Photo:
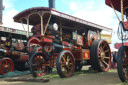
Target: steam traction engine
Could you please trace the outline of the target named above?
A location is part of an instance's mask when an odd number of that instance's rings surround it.
[[[24,24],[27,24],[27,37],[28,41],[27,43],[28,53],[30,57],[29,62],[30,71],[34,77],[38,76],[42,76],[46,74],[46,73],[49,67],[50,68],[56,67],[57,69],[58,74],[62,77],[69,77],[73,75],[74,71],[78,71],[81,70],[82,66],[85,65],[90,65],[90,63],[94,70],[98,70],[100,72],[109,70],[111,61],[111,54],[110,50],[109,45],[106,41],[100,38],[100,34],[102,30],[106,30],[111,31],[111,29],[92,23],[72,16],[56,11],[55,9],[43,7],[34,7],[36,8],[32,8],[25,10],[14,16],[14,21],[22,24],[24,28]],[[29,33],[30,27],[31,25],[31,31],[33,34],[31,37]]]
[[[124,41],[127,41],[128,39],[128,0],[105,0],[106,4],[114,9],[114,11],[119,21],[119,25],[117,33],[118,34],[118,38],[122,41],[122,46],[119,48],[117,56],[117,69],[119,77],[122,82],[128,81],[128,46],[126,46],[124,45]],[[117,15],[115,10],[119,11],[120,13],[121,11],[121,21],[118,16],[119,15]],[[126,21],[124,21],[124,16],[126,16]]]
[[[27,43],[26,32],[24,31],[14,29],[10,28],[4,27],[1,26],[0,29],[0,75],[3,75],[9,72],[13,71],[13,70],[15,66],[15,69],[20,71],[27,70],[28,68],[28,63],[29,57],[27,53],[27,47],[26,49],[27,45],[26,47]]]

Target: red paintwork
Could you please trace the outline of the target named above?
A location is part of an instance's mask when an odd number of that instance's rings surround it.
[[[82,48],[80,47],[76,46],[78,47],[74,47],[79,50]]]
[[[90,30],[88,32],[88,37],[87,35],[88,41],[87,40],[88,46],[92,46],[91,45],[93,41],[98,39],[98,33],[94,31]]]
[[[72,51],[72,52],[74,56],[75,60],[82,60],[81,51],[82,50],[76,50]]]
[[[28,61],[29,60],[29,56],[27,55],[20,55],[20,61]]]
[[[72,52],[76,60],[89,60],[90,58],[90,54],[89,50],[85,49],[87,50],[83,49],[80,49],[82,50],[73,50]]]
[[[122,43],[115,43],[114,46],[117,50],[118,49],[122,46]],[[127,46],[128,46],[128,42],[124,42],[124,45]]]
[[[84,44],[83,40],[83,36],[79,35],[77,35],[77,44],[79,45],[83,45]]]
[[[28,61],[29,60],[29,56],[25,54],[21,53],[23,52],[18,51],[14,51],[12,52],[13,58],[15,57],[14,61],[18,62],[17,61],[23,62],[21,61]]]
[[[95,39],[96,41],[98,37],[96,35],[92,34],[88,34],[88,44],[90,47],[92,43]]]
[[[56,59],[59,53],[54,53],[54,56]]]
[[[88,50],[82,50],[82,53],[83,59],[89,60],[90,58],[90,51]]]
[[[39,49],[38,48],[36,52],[42,52],[43,50],[43,48],[41,46]]]
[[[126,58],[126,65],[128,69],[128,55]]]
[[[62,41],[64,48],[64,50],[70,50],[71,48],[70,49],[70,44],[66,41]]]
[[[13,61],[9,58],[4,58],[0,60],[0,68],[3,68],[1,69],[0,70],[0,74],[3,75],[9,72],[12,72],[14,68],[14,66]]]
[[[12,55],[20,55],[22,53],[18,51],[14,51],[13,50]]]
[[[43,41],[46,42],[53,42],[53,40],[52,39],[44,38]]]
[[[46,37],[50,38],[55,39],[55,36],[50,35],[46,35]]]
[[[21,50],[25,49],[24,43],[17,43],[16,46],[16,50]]]
[[[45,43],[44,50],[47,52],[51,52],[53,49],[53,47],[51,43],[47,43],[46,45]]]
[[[124,26],[126,30],[127,29],[128,31],[128,18],[127,21],[124,22]]]
[[[109,6],[111,7],[110,1],[112,3],[114,7],[117,11],[121,12],[121,8],[120,1],[122,0],[105,0],[105,3]],[[128,7],[128,0],[123,0],[124,5],[124,9],[126,7]]]
[[[37,37],[34,37],[30,38],[28,42],[28,47],[30,43],[32,43],[42,45],[41,40],[40,41]]]

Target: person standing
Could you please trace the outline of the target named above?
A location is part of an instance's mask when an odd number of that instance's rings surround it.
[[[113,57],[113,69],[116,69],[117,63],[117,52],[114,52]]]

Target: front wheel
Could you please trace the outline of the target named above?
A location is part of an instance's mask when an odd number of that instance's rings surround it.
[[[31,74],[32,72],[33,77],[42,76],[46,74],[47,70],[46,66],[45,65],[46,61],[45,58],[46,56],[44,54],[40,53],[36,53],[34,54],[30,57],[29,64]]]
[[[0,75],[3,75],[9,72],[12,72],[14,68],[14,66],[13,61],[9,58],[4,58],[0,59]]]
[[[65,50],[61,52],[58,56],[56,61],[56,65],[57,71],[58,73],[61,78],[68,77],[72,76],[74,72],[75,66],[75,61],[74,57],[70,51]]]
[[[128,81],[128,46],[121,46],[119,49],[117,56],[117,69],[119,77],[122,82]]]

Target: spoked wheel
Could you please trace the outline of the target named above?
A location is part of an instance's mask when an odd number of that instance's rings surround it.
[[[98,70],[100,72],[108,71],[110,69],[111,59],[111,53],[109,45],[105,40],[95,40],[92,44],[90,50],[90,57],[91,65],[94,70]]]
[[[75,66],[75,62],[74,57],[70,51],[65,50],[61,52],[58,56],[56,61],[56,65],[57,71],[59,75],[59,76],[63,78],[64,77],[69,77],[73,75]]]
[[[122,82],[128,81],[128,46],[121,46],[119,49],[117,56],[117,69],[119,77]]]
[[[42,76],[46,74],[47,70],[46,66],[44,64],[46,63],[45,58],[46,56],[44,54],[40,53],[36,53],[32,55],[29,61],[30,71],[32,73],[33,77]]]
[[[14,68],[14,66],[13,61],[9,58],[4,58],[0,59],[0,75],[3,75],[9,72],[12,72]]]

